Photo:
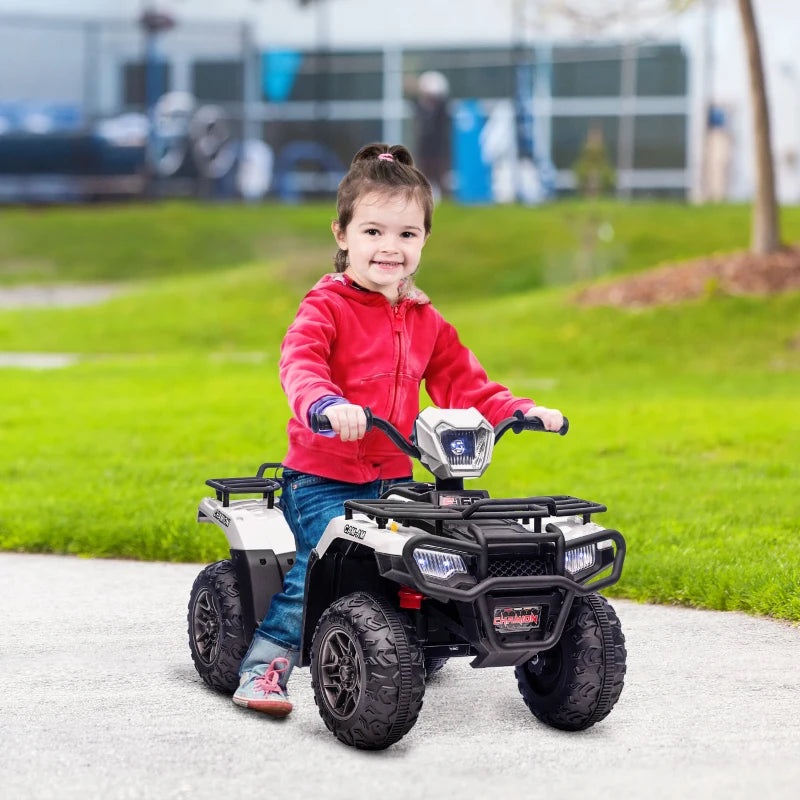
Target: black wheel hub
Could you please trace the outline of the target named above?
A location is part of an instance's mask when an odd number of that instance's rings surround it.
[[[331,713],[340,720],[346,720],[355,712],[362,694],[362,671],[359,647],[347,631],[341,628],[333,628],[327,632],[319,650],[320,656],[322,696]]]
[[[220,625],[218,612],[215,606],[212,594],[208,589],[203,589],[197,596],[194,606],[192,620],[195,649],[198,657],[205,666],[212,666],[219,654],[220,634]]]
[[[539,694],[545,694],[551,691],[559,681],[562,669],[562,658],[560,649],[557,647],[551,650],[540,653],[528,662],[525,667],[531,685]]]

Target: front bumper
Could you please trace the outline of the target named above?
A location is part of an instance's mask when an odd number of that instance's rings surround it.
[[[540,535],[537,542],[554,545],[553,574],[500,577],[489,577],[491,552],[485,545],[431,534],[421,534],[410,539],[404,547],[402,557],[388,560],[378,564],[383,577],[415,589],[427,597],[444,602],[452,601],[460,606],[462,621],[469,632],[470,644],[476,654],[472,667],[506,666],[524,663],[538,653],[554,646],[562,635],[574,598],[596,592],[618,581],[622,570],[626,549],[624,537],[617,530],[603,529],[569,541],[569,548],[609,541],[615,546],[613,560],[605,566],[577,579],[564,572],[565,541],[562,535]],[[429,578],[421,572],[412,555],[416,548],[430,548],[465,554],[477,565],[471,586],[457,580],[441,581]],[[537,609],[542,618],[534,629],[500,633],[493,624],[497,607],[515,604]],[[518,547],[523,543],[518,540],[504,543],[493,542],[493,550]],[[595,580],[591,579],[610,568],[610,574]]]

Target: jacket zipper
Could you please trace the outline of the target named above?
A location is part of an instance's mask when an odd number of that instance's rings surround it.
[[[404,360],[404,355],[403,348],[404,340],[403,336],[404,322],[403,304],[400,303],[392,307],[393,317],[393,330],[397,337],[398,354],[395,364],[395,376],[394,393],[390,408],[389,418],[393,419],[397,404],[397,400],[400,392],[400,375]]]
[[[398,355],[395,364],[395,381],[389,409],[388,418],[393,419],[399,393],[400,377],[401,367],[404,363],[403,354],[403,338],[404,314],[401,310],[400,304],[394,306],[390,306],[391,320],[393,333],[397,336]],[[366,439],[362,439],[359,443],[359,458],[363,459],[366,448]]]

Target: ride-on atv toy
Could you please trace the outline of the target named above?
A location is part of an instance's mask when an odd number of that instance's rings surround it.
[[[364,749],[384,749],[411,730],[421,709],[426,679],[452,656],[471,656],[473,667],[514,667],[519,690],[530,711],[540,720],[562,730],[583,730],[604,718],[613,708],[623,687],[626,653],[621,627],[612,607],[597,591],[619,580],[626,548],[622,534],[591,522],[592,515],[607,510],[604,505],[564,495],[492,499],[485,490],[464,489],[463,478],[480,477],[491,461],[494,446],[506,431],[543,430],[540,420],[526,419],[520,412],[493,428],[476,410],[425,409],[416,420],[413,441],[408,441],[389,422],[367,414],[369,426],[379,428],[404,452],[417,459],[435,476],[435,482],[394,484],[380,499],[346,501],[344,515],[331,521],[308,562],[300,666],[310,665],[315,701],[328,728],[343,742]],[[231,558],[205,567],[192,587],[188,617],[191,652],[198,672],[209,686],[230,694],[237,688],[239,664],[294,558],[294,540],[280,510],[280,480],[263,475],[280,464],[263,464],[255,477],[207,480],[217,493],[199,503],[198,521],[216,523],[229,539]],[[315,430],[330,427],[324,415],[312,420]],[[261,494],[259,499],[230,500],[236,494]]]

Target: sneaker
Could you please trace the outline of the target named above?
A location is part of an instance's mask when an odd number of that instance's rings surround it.
[[[279,657],[272,660],[263,675],[247,672],[242,675],[240,685],[233,696],[233,702],[240,706],[264,712],[272,716],[283,717],[289,714],[293,707],[287,696],[285,689],[279,683],[280,677],[289,667],[289,659]]]

